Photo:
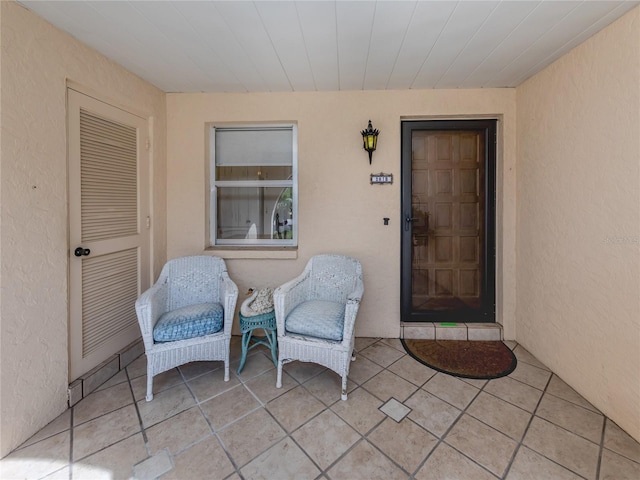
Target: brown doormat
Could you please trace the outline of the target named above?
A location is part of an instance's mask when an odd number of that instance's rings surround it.
[[[429,367],[438,371],[459,377],[475,379],[493,379],[508,375],[516,368],[517,362],[516,358],[512,351],[501,341],[470,341],[401,339],[404,348],[412,357]]]

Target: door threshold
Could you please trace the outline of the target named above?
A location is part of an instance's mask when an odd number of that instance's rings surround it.
[[[503,340],[503,336],[502,325],[497,323],[472,323],[450,322],[401,322],[401,338],[409,339],[451,340],[492,341],[499,341]]]

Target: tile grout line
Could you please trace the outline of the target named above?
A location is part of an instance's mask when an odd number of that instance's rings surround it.
[[[547,385],[540,399],[540,402],[544,396],[548,395],[554,398],[570,404],[571,406],[576,407],[590,413],[601,416],[605,423],[608,418],[605,414],[599,411],[594,411],[583,406],[565,399],[547,391]],[[587,441],[595,445],[600,445],[600,444],[581,434],[573,431],[566,427],[546,418],[540,416],[539,418],[544,421],[583,440]],[[560,379],[555,373],[551,372],[550,380],[555,376]]]
[[[489,391],[485,391],[485,393],[505,402],[512,406],[516,407],[532,415],[532,413],[520,406],[504,398],[502,398],[495,394]],[[545,391],[511,377],[507,377],[521,384],[539,391],[542,392],[541,399],[545,392]],[[506,378],[505,376],[501,378]],[[482,388],[484,389],[484,385]]]
[[[202,403],[209,401],[219,395],[232,390],[234,387],[228,389],[201,402],[195,394],[184,373],[178,366],[179,373],[182,378],[187,389],[193,397],[196,406],[210,429],[212,436],[216,438],[235,471],[225,478],[231,477],[234,473],[242,478],[239,467],[234,460],[227,447],[218,434],[218,430],[213,427],[210,420],[202,409]],[[191,379],[198,378],[211,372],[206,372]],[[182,451],[188,450],[189,446]],[[206,438],[201,440],[202,441],[206,441]],[[202,442],[197,442],[193,445],[200,443]],[[247,415],[240,417],[243,418]],[[235,372],[233,372],[234,376]]]
[[[482,391],[484,391],[485,388],[488,383],[487,381],[483,386],[478,389],[478,392],[474,397],[461,412],[461,413],[458,418],[451,426],[439,441],[434,448],[430,454],[436,449],[439,443],[446,443],[443,439],[455,425],[466,411],[467,411],[468,408]],[[362,355],[363,357],[377,365],[382,369],[381,371],[377,373],[372,377],[370,378],[374,378],[377,374],[378,375],[384,370],[388,370],[388,371],[393,374],[395,373],[389,370],[388,369],[388,367],[394,364],[398,361],[402,359],[404,356],[399,358],[386,367],[369,358],[365,355]],[[528,428],[528,425],[527,427],[521,438],[521,440],[518,444],[515,450],[511,460],[507,468],[507,470],[505,470],[505,476],[508,472],[509,467],[510,468],[514,458],[521,444],[521,442],[525,435]],[[544,395],[548,386],[553,375],[553,372],[548,371],[551,374],[548,380],[544,390],[542,390],[542,394],[539,399],[537,405],[539,405],[542,400],[542,398]],[[408,382],[417,387],[417,388],[416,392],[427,384],[430,379],[434,377],[432,376],[421,385],[417,385],[409,380]],[[368,434],[376,428],[384,421],[386,417],[385,417],[372,428],[367,434],[363,435],[361,433],[361,437],[366,438]],[[365,388],[362,384],[358,384],[358,383],[351,380],[351,381],[357,385],[365,391],[377,398],[376,395],[374,395]],[[530,416],[529,422],[529,426],[534,417],[538,407],[536,405],[536,408],[533,413],[529,412],[527,412]],[[483,422],[480,420],[478,420],[482,423],[495,430],[503,435],[505,435],[504,433]],[[395,350],[397,350],[396,348],[391,345],[387,344],[386,342],[382,342],[382,344]],[[522,381],[516,379],[518,382],[533,388],[535,388],[527,383],[521,382]],[[298,383],[304,387],[306,391],[315,397],[304,385],[299,382]],[[524,410],[520,407],[510,403],[512,402],[506,402],[508,403],[515,406],[517,408],[526,412],[526,410]],[[492,394],[490,394],[491,396],[499,399],[503,401],[507,401],[505,400]],[[318,413],[318,415],[323,412],[328,408],[330,409],[331,405],[330,405],[324,409],[323,410],[323,411]],[[357,442],[347,451],[350,451],[357,444],[361,442]],[[369,345],[367,347],[371,346],[380,341],[380,339],[377,340],[379,341],[376,341]],[[337,461],[342,458],[346,455],[346,451]],[[527,362],[523,362],[534,367],[536,366],[531,364]],[[332,467],[335,463],[335,462],[332,465],[327,468],[327,470]],[[397,464],[396,462],[392,460],[394,464],[398,465]],[[517,343],[514,348],[514,349],[517,348]],[[386,456],[384,457],[388,457],[383,453],[385,452],[381,452]],[[476,462],[472,460],[473,462],[477,464],[477,462]],[[478,464],[481,468],[483,466]],[[377,451],[378,450],[380,449],[376,447]],[[404,379],[404,377],[400,376],[400,377]],[[307,380],[311,380],[312,377]],[[371,379],[367,379],[368,382]],[[420,427],[424,429],[424,427],[420,426]],[[507,436],[506,434],[507,438],[509,438],[508,434]],[[445,403],[447,403],[448,404],[449,403],[445,401]],[[424,461],[421,463],[424,464]],[[411,398],[412,394],[409,398]],[[428,430],[426,430],[429,434]],[[297,442],[293,441],[297,444]],[[400,467],[403,471],[402,467]],[[322,373],[321,371],[319,374]],[[362,383],[366,383],[366,380],[365,382]],[[456,408],[458,407],[453,406]],[[420,468],[419,466],[418,469]],[[562,467],[565,468],[567,467]]]
[[[488,383],[487,381],[478,391],[465,407],[464,409],[459,409],[453,405],[434,394],[426,392],[460,411],[458,416],[441,436],[435,436],[438,440],[434,447],[418,466],[414,472],[413,476],[418,473],[441,444],[444,444],[468,459],[473,463],[497,478],[500,478],[484,466],[480,464],[475,460],[459,450],[445,441],[446,437],[459,422],[470,406],[484,390],[484,389]],[[495,429],[493,429],[500,433],[504,434]],[[472,415],[471,417],[475,419]]]
[[[574,475],[582,479],[587,479],[583,475],[566,466],[561,464],[529,446],[522,444],[532,422],[536,418],[536,413],[544,397],[544,395],[548,393],[547,389],[555,373],[551,372],[551,375],[543,393],[539,400],[523,435],[521,441],[518,446],[518,451],[522,445],[523,446],[529,449],[552,463],[570,472]],[[537,417],[541,420],[550,424],[572,435],[596,445],[594,442],[564,427],[542,417]]]
[[[291,432],[287,432],[287,435],[313,463],[318,468],[320,473],[316,478],[328,475],[328,470],[343,458],[358,444],[362,441],[363,435],[350,425],[336,413],[330,407],[342,400],[338,400],[329,405],[327,405],[304,386],[306,383],[317,377],[326,371],[334,372],[326,366],[325,369],[309,378],[303,383],[298,382],[300,387],[301,387],[314,398],[318,400],[325,407],[319,412],[310,418]],[[357,433],[361,437],[353,445],[344,452],[325,469],[323,469],[295,439],[292,434],[301,429],[305,425],[327,411],[328,411],[336,416]],[[274,416],[274,420],[278,421]]]
[[[604,438],[603,441],[603,452],[607,451],[623,458],[631,462],[640,466],[640,456],[634,458],[633,455],[629,455],[625,452],[619,451],[620,450],[615,450],[611,447],[604,446]],[[615,422],[605,415],[603,413],[605,424],[609,422],[613,423],[616,427],[622,429]],[[630,436],[626,431],[622,430],[623,434]],[[639,444],[636,440],[631,437],[631,440]]]
[[[138,433],[143,433],[142,423],[141,418],[137,410],[137,406],[135,400],[130,382],[129,385],[130,393],[132,394],[133,404],[136,409],[141,429],[140,432],[135,432],[130,435],[120,439],[113,443],[106,445],[103,447],[82,457],[76,459],[73,455],[73,441],[70,442],[70,462],[69,464],[70,472],[77,460],[83,460],[107,449],[118,443],[134,436]],[[70,429],[70,438],[73,439],[74,437],[73,433],[75,428],[81,426],[122,409],[124,409],[131,404],[127,404],[100,415],[75,426],[73,420],[75,412],[75,404],[73,407],[69,407],[70,411],[70,420],[71,424]],[[145,441],[145,449],[146,447],[146,439]],[[149,451],[147,448],[147,455]]]
[[[509,404],[523,411],[530,415],[530,418],[527,426],[520,440],[517,444],[511,459],[502,477],[506,477],[514,459],[516,454],[520,447],[521,443],[525,436],[529,426],[532,421],[539,404],[540,404],[550,382],[554,374],[550,371],[548,371],[550,374],[549,378],[546,383],[544,390],[542,390],[542,395],[541,395],[533,412],[529,412],[514,404],[489,392],[484,392],[485,387],[489,384],[489,380],[480,388],[478,393],[461,412],[459,416],[452,424],[448,430],[444,433],[442,437],[439,437],[439,441],[422,463],[421,465],[415,473],[420,469],[431,455],[436,449],[440,443],[444,443],[458,452],[468,458],[476,464],[483,468],[485,468],[474,460],[469,457],[465,454],[454,447],[448,444],[444,439],[449,433],[452,428],[457,424],[460,419],[467,411],[469,407],[482,392],[486,393],[499,400],[504,401]],[[486,426],[510,439],[512,438],[503,432],[488,424],[472,415],[469,414],[470,416]],[[522,384],[538,390],[537,388],[530,385],[517,379],[512,378]],[[445,400],[436,395],[432,394],[437,398],[454,407],[454,408],[458,408],[456,406],[451,404]],[[557,464],[563,468],[568,470],[575,474],[573,471],[562,465]],[[536,366],[526,362],[522,362],[531,366]],[[514,350],[516,349],[519,344],[514,345]],[[567,431],[576,435],[578,435],[568,430]],[[557,463],[550,459],[547,459],[555,463]],[[549,422],[554,425],[556,425],[552,422]],[[558,425],[559,428],[564,428]],[[425,384],[428,383],[429,379]],[[464,381],[463,379],[460,380]]]
[[[425,390],[424,391],[450,406],[460,411],[460,413],[456,419],[444,433],[441,437],[434,435],[429,430],[418,424],[410,418],[404,417],[422,429],[429,434],[433,435],[438,440],[433,448],[418,466],[414,472],[409,474],[410,477],[414,477],[417,472],[422,468],[428,459],[441,443],[444,443],[460,453],[471,461],[487,471],[487,469],[463,453],[446,443],[443,439],[458,422],[467,409],[482,391],[488,382],[487,382],[480,388],[474,386],[465,382],[468,385],[478,389],[477,393],[464,409],[460,409],[446,400],[439,397],[439,396]],[[399,402],[406,407],[405,402],[415,395],[420,390],[422,390],[425,385],[439,373],[442,373],[435,370],[435,373],[421,385],[417,386],[417,390],[412,393],[404,402]],[[382,367],[381,373],[382,371],[386,370],[392,374],[397,375],[392,371],[387,368],[399,361],[409,354],[405,351],[402,351],[404,355],[385,367],[365,356],[368,360],[381,367]],[[366,434],[367,436],[381,424],[386,419],[384,419]],[[398,376],[416,387],[416,384],[399,375]],[[363,385],[359,386],[378,399],[376,395],[368,391]],[[385,345],[400,351],[389,345],[381,339],[378,340]],[[374,378],[381,372],[379,372],[370,378]],[[381,453],[386,456],[380,449],[376,447]],[[400,467],[403,471],[407,471],[401,467]]]
[[[377,399],[381,401],[381,399],[367,389],[364,385],[365,384],[385,370],[394,375],[398,376],[417,388],[405,401],[400,403],[406,407],[405,402],[412,397],[438,373],[437,371],[419,386],[401,376],[396,374],[390,370],[388,368],[408,355],[406,351],[402,351],[403,356],[397,359],[387,366],[381,365],[374,360],[365,355],[361,355],[369,361],[382,368],[382,370],[363,382],[363,383],[358,386]],[[420,469],[427,459],[440,443],[440,437],[434,436],[439,440],[434,447],[418,466],[413,473],[408,472],[378,448],[375,444],[368,442],[370,444],[391,461],[403,471],[408,473],[410,478],[414,477],[415,475]],[[368,436],[383,423],[388,415],[385,414],[385,417],[381,420],[362,437],[368,441]],[[365,349],[377,343],[381,343],[399,352],[401,351],[389,345],[381,339],[378,340],[365,348]],[[426,429],[409,418],[407,413],[406,418],[429,434],[434,435]],[[382,407],[387,403],[383,401]],[[449,405],[449,402],[444,402]],[[380,410],[381,406],[377,409]],[[438,398],[440,397],[434,396]]]
[[[313,463],[322,473],[322,469],[310,458],[305,449],[300,446],[290,434],[302,427],[302,425],[297,428],[291,433],[287,431],[287,430],[267,408],[265,403],[263,403],[251,389],[246,385],[246,381],[252,380],[272,370],[270,369],[267,370],[244,381],[237,373],[236,375],[240,381],[240,385],[246,389],[257,401],[259,406],[237,419],[222,428],[226,428],[256,411],[264,410],[285,433],[285,436],[273,445],[271,445],[266,448],[253,457],[242,466],[243,469],[245,467],[261,455],[286,438],[290,438]],[[303,384],[290,374],[283,372],[293,379],[298,385],[289,390],[284,392],[280,395],[276,396],[273,400],[281,397],[290,391],[298,387],[303,387]],[[228,456],[232,458],[226,447],[215,430],[216,435]],[[232,460],[232,463],[236,468],[236,472],[242,479],[243,477],[240,472],[241,468],[239,465],[236,466],[236,462]],[[306,423],[327,409],[329,408],[325,405],[324,409],[316,415],[309,419]],[[314,375],[306,381],[313,379],[322,372],[320,372],[316,375]],[[315,396],[305,388],[306,391],[315,398]],[[263,353],[259,352],[255,355]],[[262,355],[266,357],[266,353]],[[323,405],[325,404],[320,401]]]
[[[413,475],[387,454],[380,449],[374,442],[370,441],[369,441],[368,437],[363,440],[366,440],[369,445],[380,453],[383,457],[387,459],[403,472],[408,474],[409,478],[413,477]],[[385,418],[381,421],[383,422],[387,419]]]
[[[383,418],[365,434],[363,435],[330,408],[339,402],[337,400],[328,406],[308,389],[305,384],[317,377],[326,371],[333,371],[326,366],[323,370],[305,380],[303,383],[294,378],[298,382],[298,386],[302,387],[305,391],[320,402],[324,408],[319,412],[308,419],[301,425],[290,432],[287,431],[265,406],[266,411],[287,434],[287,436],[311,461],[318,469],[320,473],[317,478],[328,475],[328,471],[348,455],[356,446],[365,441],[371,445],[366,436],[376,429],[386,418],[386,416]],[[319,465],[295,439],[292,434],[299,430],[305,425],[326,411],[328,411],[335,415],[361,437],[355,442],[324,469]],[[351,380],[355,385],[377,398],[376,396],[369,392],[360,384]],[[368,346],[378,343],[379,339]],[[387,455],[381,452],[387,458],[392,461]],[[359,353],[354,346],[354,352]],[[370,362],[371,360],[365,356]]]
[[[135,396],[128,369],[125,366],[125,373],[132,398],[133,403],[138,419],[143,440],[147,454],[147,458],[135,464],[131,465],[131,472],[133,477],[135,477],[135,466],[143,462],[147,461],[153,457],[146,432],[139,408]],[[173,470],[173,460],[170,455],[171,466]],[[144,399],[146,402],[146,392]],[[132,436],[136,435],[134,433]]]
[[[73,417],[74,415],[74,407],[70,407],[70,417],[69,421],[70,421],[69,427],[70,433],[70,440],[69,463],[69,480],[72,480],[73,462],[74,461],[73,456],[73,451],[74,429]]]
[[[520,439],[517,443],[513,453],[504,473],[503,478],[506,478],[513,465],[513,463],[521,447],[531,425],[535,417],[535,415],[541,403],[545,393],[553,377],[553,372],[549,377],[547,381],[544,389],[533,411],[530,415],[530,417]]]
[[[460,421],[464,415],[468,415],[482,424],[511,439],[512,437],[486,423],[482,420],[475,417],[469,413],[469,408],[478,398],[481,393],[486,393],[492,397],[505,402],[527,413],[529,418],[518,442],[516,439],[516,445],[506,468],[501,478],[507,478],[513,468],[516,458],[520,452],[531,447],[527,446],[524,441],[536,417],[540,420],[547,422],[557,428],[592,443],[596,443],[588,438],[574,432],[567,427],[565,427],[545,418],[537,416],[537,412],[545,413],[541,409],[541,405],[546,395],[561,400],[574,407],[580,407],[580,409],[599,414],[602,418],[602,424],[598,446],[598,452],[595,478],[592,480],[599,480],[603,461],[603,455],[607,449],[604,444],[607,426],[608,417],[598,410],[594,411],[582,405],[558,396],[549,391],[556,375],[553,371],[541,368],[525,360],[522,364],[549,372],[549,376],[534,409],[530,412],[496,395],[485,390],[490,383],[490,380],[485,382],[482,386],[478,387],[476,384],[467,383],[479,390],[460,412],[457,417],[441,437],[436,437],[437,441],[432,449],[410,477],[413,478],[425,464],[439,446],[443,443],[470,460],[475,465],[490,473],[493,476],[497,475],[481,465],[477,462],[447,443],[446,438]],[[358,433],[359,437],[347,450],[341,452],[340,456],[331,464],[327,468],[323,470],[298,443],[292,436],[311,421],[328,410],[332,413],[338,415],[331,408],[341,402],[338,401],[328,404],[312,393],[309,389],[314,387],[310,383],[313,379],[331,370],[325,368],[305,379],[304,383],[289,375],[295,384],[294,389],[298,386],[302,386],[304,390],[314,398],[318,400],[322,407],[320,411],[308,419],[294,430],[289,433],[267,409],[267,404],[262,402],[247,383],[272,370],[268,370],[245,380],[239,378],[239,384],[243,386],[257,401],[259,406],[222,428],[226,428],[230,425],[252,413],[262,408],[267,411],[268,415],[280,426],[285,434],[276,444],[288,438],[297,446],[312,463],[321,472],[317,478],[328,477],[328,471],[341,461],[358,445],[364,440],[384,457],[398,467],[401,471],[406,472],[406,470],[391,458],[368,438],[386,419],[386,415],[365,433],[361,433],[348,423],[349,427]],[[379,398],[368,390],[363,385],[384,371],[385,371],[406,381],[416,389],[405,401],[405,402],[411,398],[426,385],[431,381],[438,372],[436,372],[420,385],[416,384],[389,369],[405,357],[406,353],[384,341],[384,339],[378,339],[368,345],[365,349],[376,344],[383,345],[404,354],[387,366],[383,366],[358,352],[358,355],[380,368],[381,370],[371,377],[359,384],[351,379],[349,381],[356,388],[351,390],[350,394],[358,388],[379,400]],[[223,448],[233,467],[234,471],[224,478],[231,478],[236,474],[243,478],[240,474],[240,467],[234,463],[233,459],[227,450],[218,433],[212,426],[201,406],[204,402],[198,402],[195,394],[185,377],[185,373],[178,369],[182,381],[186,386],[192,397],[195,399],[200,412],[205,418],[210,430]],[[129,371],[125,370],[125,375],[128,385],[128,389],[133,399],[140,426],[140,433],[142,434],[148,456],[150,451],[149,439],[141,417],[141,411],[138,407],[138,403],[135,398],[134,390],[130,376]],[[73,478],[73,468],[74,462],[73,451],[75,436],[75,430],[74,421],[76,412],[74,407],[70,407],[69,418],[69,479]],[[556,465],[565,471],[570,472],[580,478],[586,478],[582,475],[575,472],[569,467],[565,466],[533,449],[530,451],[534,452],[551,463]],[[211,437],[208,436],[187,446],[181,450],[181,453]],[[512,378],[518,383],[540,391],[541,390],[523,380]],[[106,446],[99,450],[83,457],[84,459],[103,451],[115,444],[111,444]],[[433,435],[430,431],[421,425],[417,424],[413,419],[409,418],[408,421],[416,425],[429,434]],[[245,466],[257,459],[264,451],[247,461]],[[448,405],[458,408],[436,395],[429,393]],[[112,412],[108,412],[95,418],[82,423],[79,426],[106,415]],[[168,420],[178,415],[183,412],[178,412],[162,421]],[[53,434],[41,439],[33,444],[47,439],[55,435]],[[219,395],[228,392],[234,388],[235,386],[217,394]],[[133,434],[118,441],[119,442],[137,434],[137,431]],[[270,400],[274,400],[287,393],[287,390],[280,395]],[[218,396],[215,395],[204,401],[208,401]],[[513,350],[517,349],[519,344],[515,343]],[[206,372],[193,378],[197,378],[210,372]],[[633,459],[629,459],[635,463],[640,463]],[[65,466],[56,471],[61,472]],[[178,385],[172,385],[166,389],[171,388]],[[172,460],[174,455],[169,456]],[[126,408],[126,405],[119,408]],[[525,380],[531,380],[526,377]],[[625,459],[628,456],[623,455]]]
[[[405,401],[412,397],[421,387],[388,369],[389,367],[406,357],[407,353],[403,350],[399,350],[386,342],[381,338],[369,346],[380,343],[399,352],[403,353],[403,355],[386,366],[381,365],[373,360],[368,358],[365,354],[363,357],[382,368],[382,370],[371,377],[358,386],[363,390],[382,402],[382,405],[377,409],[384,414],[384,417],[364,434],[362,434],[362,438],[370,445],[401,470],[409,475],[411,479],[413,475],[392,458],[384,452],[373,442],[368,439],[370,435],[389,418],[394,419],[380,409],[392,399],[409,409],[410,411],[414,410],[406,406],[404,402],[400,402],[392,396],[389,400],[384,401],[372,392],[369,391],[363,384],[368,382],[384,371],[386,371],[401,378],[417,388]],[[406,417],[410,421],[415,424],[408,416],[410,412],[403,417],[403,421]],[[425,385],[434,375],[421,384]],[[418,426],[430,434],[425,428]]]
[[[414,410],[405,405],[403,402],[398,402],[410,410],[402,419],[401,421],[405,419],[415,425],[422,430],[423,430],[428,434],[438,439],[435,446],[431,450],[427,456],[418,466],[412,474],[384,452],[373,442],[369,441],[368,437],[388,418],[390,418],[395,421],[391,416],[385,413],[385,417],[366,433],[365,437],[369,443],[383,455],[391,461],[403,471],[407,473],[410,479],[415,477],[415,475],[420,469],[426,460],[437,447],[440,439],[422,426],[409,417],[409,413]],[[411,395],[407,399],[411,398],[422,387],[418,387],[418,389]],[[377,409],[379,410],[391,400],[386,401],[388,402],[384,402],[382,406]],[[423,385],[424,385],[430,380],[426,380]],[[394,397],[390,397],[397,401]],[[395,422],[399,424],[401,422]]]
[[[265,452],[272,448],[279,443],[286,439],[290,439],[313,464],[321,472],[319,476],[323,475],[323,470],[306,451],[295,439],[292,434],[325,411],[329,409],[324,403],[320,401],[324,407],[320,412],[310,418],[301,425],[289,432],[273,414],[266,406],[266,403],[262,408],[285,433],[285,436],[277,442],[259,453],[248,461],[244,466],[249,464]],[[289,392],[298,387],[303,387],[303,384],[294,378],[298,385],[276,398],[279,398]],[[316,397],[305,389],[309,394],[316,398]],[[309,380],[315,377],[314,375]]]
[[[602,464],[602,457],[604,450],[605,433],[607,425],[607,417],[604,415],[602,428],[599,448],[597,465],[596,466],[596,475],[595,480],[600,480],[600,472]]]
[[[532,413],[515,404],[494,394],[490,392],[484,392],[493,397],[505,402],[525,412],[530,415],[529,421],[519,442],[518,443],[511,460],[504,474],[505,479],[508,472],[511,467],[516,455],[520,448],[523,444],[522,443],[531,423],[536,415],[537,410],[545,394],[549,394],[555,398],[563,399],[552,394],[547,391],[549,385],[552,379],[555,374],[551,371],[545,370],[550,374],[549,378],[546,383],[544,390],[538,389],[527,383],[517,379],[512,377],[512,379],[522,384],[535,389],[541,391],[542,393]],[[553,463],[581,478],[585,478],[583,476],[563,465],[534,450],[531,450]],[[542,419],[563,430],[580,438],[595,444],[594,442],[562,426],[548,420]],[[487,424],[481,420],[477,419],[477,420],[500,433],[504,435],[504,433]],[[570,403],[575,406],[580,407],[586,410],[591,412],[591,410],[569,401],[565,400],[566,402]],[[522,362],[530,366],[536,366],[524,361]],[[488,383],[488,382],[481,388],[482,392]],[[601,412],[592,412],[594,413],[600,413],[602,416]],[[606,423],[606,416],[602,415],[604,416]],[[518,343],[514,349],[518,346]],[[447,432],[445,435],[449,433]],[[466,413],[466,407],[465,410]]]
[[[127,403],[116,408],[110,411],[106,412],[94,417],[84,421],[76,425],[72,424],[71,428],[74,429],[78,427],[82,426],[116,412],[124,409],[131,405],[135,407],[137,413],[137,407],[136,403],[135,398],[131,389],[131,385],[129,383],[129,389],[132,394],[132,403]],[[111,446],[134,435],[139,432],[134,432],[134,433],[119,440],[85,456],[80,458],[83,459],[102,451]],[[75,407],[70,407],[70,409],[73,409],[71,413],[74,417],[76,405]],[[139,414],[138,416],[139,423],[141,422]],[[141,432],[142,430],[142,424],[141,426]],[[74,459],[75,461],[80,459]]]
[[[140,431],[142,434],[144,443],[147,450],[147,453],[150,457],[150,450],[148,444],[148,440],[141,415],[139,409],[135,396],[129,375],[128,371],[125,366],[125,375],[126,375],[129,388],[131,394],[134,407],[139,421],[140,427]]]
[[[528,447],[522,443],[531,424],[536,416],[537,411],[545,395],[549,395],[589,412],[601,415],[604,419],[605,423],[607,418],[603,413],[599,411],[595,412],[592,410],[576,403],[558,396],[548,391],[548,389],[554,376],[561,380],[559,376],[552,371],[546,368],[541,368],[526,361],[522,360],[522,362],[530,366],[549,372],[550,374],[545,386],[533,412],[522,437],[518,445],[517,450],[522,446]],[[539,416],[538,418],[566,432],[589,442],[597,445],[595,442],[554,422]],[[584,476],[550,458],[535,450],[531,449],[534,452],[547,460],[581,478],[585,478]],[[512,379],[533,388],[537,388],[518,379],[514,378]],[[513,350],[514,350],[521,344],[516,344]]]
[[[290,433],[288,433],[286,429],[282,427],[282,426],[272,414],[266,408],[266,404],[263,404],[256,396],[246,384],[245,380],[242,379],[238,376],[241,385],[242,385],[257,399],[260,406],[238,419],[236,421],[246,417],[249,414],[261,408],[264,408],[274,420],[287,434],[286,436],[290,438],[297,445],[298,445],[308,458],[307,452],[295,441],[295,439],[290,435],[301,428],[305,424],[322,413],[328,410],[335,414],[336,413],[329,409],[333,405],[338,402],[337,401],[330,405],[326,405],[322,400],[318,399],[321,404],[323,404],[323,409],[311,418],[307,420],[304,424],[300,426]],[[210,428],[225,450],[230,459],[238,474],[239,474],[239,467],[236,467],[235,463],[230,455],[227,451],[225,447],[216,430],[213,428],[208,419],[202,410],[200,406],[203,402],[199,402],[195,394],[191,388],[182,370],[178,368],[178,371],[182,379],[182,381],[186,386],[192,396],[196,401],[196,405],[198,406],[201,413],[202,413]],[[136,409],[136,413],[137,413],[140,426],[140,431],[143,435],[144,441],[148,456],[151,457],[150,450],[151,452],[148,442],[148,438],[146,434],[146,430],[142,421],[141,416],[133,390],[133,387],[131,383],[131,379],[127,370],[125,374],[128,379],[124,380],[128,382],[129,390],[132,396],[132,400]],[[304,383],[302,383],[293,377],[292,378],[298,385],[296,386],[301,386],[304,390],[315,398],[317,398],[304,384],[315,378],[320,375],[327,370],[326,368],[318,372],[310,377],[306,379]],[[309,457],[312,462],[316,465],[321,473],[320,476],[326,473],[326,470],[324,470],[318,465],[316,463],[313,459]],[[378,425],[384,421],[386,417],[373,427],[369,431],[366,435],[372,432]],[[231,390],[236,387],[232,387],[229,389],[219,393],[218,395],[225,393]],[[109,447],[110,446],[106,446],[106,447],[98,451],[91,454],[92,455]],[[169,387],[164,390],[167,390],[178,385],[177,384]],[[195,377],[196,378],[206,374],[210,372],[206,372],[202,374]],[[217,395],[215,395],[205,401],[207,401],[212,399],[216,397]],[[352,380],[353,384],[360,386],[358,383]],[[338,458],[340,459],[343,458],[346,452]],[[235,421],[223,427],[225,428],[235,422]],[[254,460],[257,456],[250,460],[247,464]],[[381,366],[384,371],[387,368]],[[364,438],[362,434],[360,434],[361,439]],[[201,442],[195,442],[192,446]],[[260,375],[255,376],[248,380],[250,380]],[[165,421],[172,417],[162,420]],[[72,419],[70,419],[71,424],[72,426]],[[284,392],[283,395],[287,393],[288,392]],[[366,391],[368,390],[361,387]],[[356,444],[360,443],[359,440]],[[387,458],[386,454],[383,455]],[[354,444],[352,447],[356,446]],[[388,346],[392,348],[394,347]],[[292,375],[286,374],[290,376]],[[352,428],[354,427],[349,426]],[[358,433],[360,432],[355,431]],[[262,372],[265,373],[267,372]],[[100,417],[95,417],[98,418]],[[161,423],[163,422],[158,422]],[[71,456],[71,451],[70,454]],[[260,453],[261,454],[264,452]],[[330,468],[332,467],[327,467]]]
[[[335,466],[357,447],[357,446],[363,442],[366,442],[381,452],[383,456],[393,462],[388,456],[368,440],[368,436],[386,420],[386,416],[384,417],[365,433],[363,434],[356,430],[343,419],[336,413],[332,412],[340,418],[361,437],[356,441],[332,462],[329,465],[324,471],[323,469],[323,474],[328,475],[328,471]]]

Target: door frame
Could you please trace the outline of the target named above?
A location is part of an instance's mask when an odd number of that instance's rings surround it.
[[[496,321],[496,201],[497,119],[463,119],[405,120],[401,121],[401,264],[401,322],[437,322],[450,321],[471,323],[475,322],[492,323]],[[412,307],[412,257],[411,222],[407,221],[411,216],[412,170],[411,162],[412,154],[412,133],[417,130],[480,130],[484,131],[485,205],[483,222],[485,235],[484,248],[481,253],[484,267],[481,277],[481,294],[483,301],[481,309],[472,313],[464,312],[422,311],[414,311]]]

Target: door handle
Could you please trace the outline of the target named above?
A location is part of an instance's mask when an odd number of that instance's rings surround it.
[[[405,231],[409,231],[411,225],[411,223],[419,219],[416,217],[412,217],[407,214],[405,218]]]
[[[74,254],[76,257],[87,256],[91,254],[90,249],[86,249],[82,247],[78,247],[74,250]]]

